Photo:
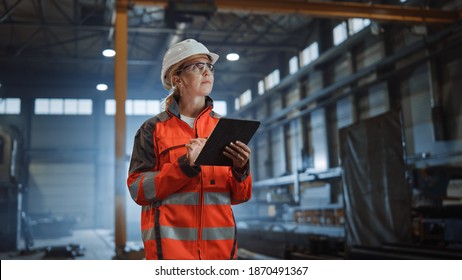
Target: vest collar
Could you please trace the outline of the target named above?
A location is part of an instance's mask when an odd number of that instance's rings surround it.
[[[180,118],[179,103],[177,99],[179,97],[174,97],[172,102],[168,108],[168,111],[175,116],[179,118]],[[208,96],[206,96],[206,101],[205,103],[206,105],[203,111],[202,112],[206,110],[210,107],[214,108],[213,107],[213,100]]]

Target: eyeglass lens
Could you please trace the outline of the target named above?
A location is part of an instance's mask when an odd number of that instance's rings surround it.
[[[213,74],[214,70],[214,65],[213,65],[209,63],[198,62],[186,66],[181,69],[184,70],[191,70],[191,71],[203,73],[207,67]]]

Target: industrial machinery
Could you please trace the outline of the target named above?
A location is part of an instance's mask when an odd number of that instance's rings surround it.
[[[413,190],[412,216],[413,222],[413,238],[415,243],[435,246],[456,247],[462,244],[462,207],[462,168],[447,166],[433,166],[413,170],[410,182]]]
[[[444,165],[420,167],[406,163],[403,153],[400,119],[397,114],[390,113],[370,119],[340,130],[340,166],[320,172],[308,169],[254,182],[252,201],[234,208],[237,215],[240,247],[255,253],[281,259],[459,259],[462,255],[461,247],[462,243],[462,169],[457,166]]]
[[[10,127],[0,126],[0,219],[2,226],[0,229],[0,251],[13,251],[18,249],[20,244],[21,232],[22,193],[21,184],[19,178],[20,174],[19,157],[19,151],[20,139],[19,134],[15,129]]]

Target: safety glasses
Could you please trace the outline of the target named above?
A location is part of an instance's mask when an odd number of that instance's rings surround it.
[[[209,63],[200,62],[196,62],[196,63],[189,64],[181,68],[180,72],[187,71],[192,71],[193,73],[202,74],[204,73],[205,69],[209,69],[212,74],[214,71],[214,65],[213,65]]]

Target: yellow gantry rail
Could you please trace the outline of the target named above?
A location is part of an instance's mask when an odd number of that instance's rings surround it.
[[[321,18],[366,18],[378,21],[389,21],[415,23],[440,24],[447,24],[456,22],[462,18],[462,11],[448,11],[437,9],[431,9],[401,5],[391,5],[350,2],[308,2],[300,0],[215,0],[214,2],[217,9],[222,12],[229,11],[249,13],[278,14],[299,14],[308,15]],[[130,0],[130,4],[151,5],[159,5],[166,6],[168,2],[167,0]]]

